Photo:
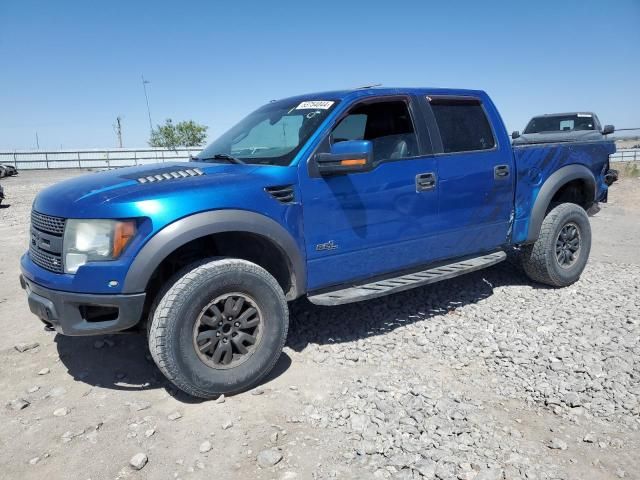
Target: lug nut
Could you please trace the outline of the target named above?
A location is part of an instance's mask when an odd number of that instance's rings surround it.
[[[239,322],[235,322],[234,325],[235,327],[239,327],[240,325],[240,323]]]

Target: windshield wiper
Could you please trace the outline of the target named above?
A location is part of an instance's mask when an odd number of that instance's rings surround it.
[[[222,153],[218,153],[210,157],[202,158],[201,158],[194,157],[194,160],[200,161],[215,160],[226,160],[232,163],[239,164],[245,164],[245,162],[238,158],[227,154]]]

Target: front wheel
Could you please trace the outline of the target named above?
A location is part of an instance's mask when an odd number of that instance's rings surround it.
[[[580,206],[570,203],[564,203],[556,206],[548,212],[543,221],[538,239],[534,244],[523,247],[521,251],[521,259],[523,268],[528,277],[535,281],[555,287],[561,287],[569,285],[578,280],[586,265],[589,256],[591,244],[591,229],[587,214]]]
[[[285,342],[288,328],[288,307],[282,290],[274,278],[262,268],[250,262],[236,259],[210,259],[190,266],[176,275],[175,282],[163,296],[154,311],[149,330],[149,347],[153,358],[158,367],[169,380],[186,393],[201,398],[212,398],[219,395],[240,392],[253,386],[271,370],[277,361]]]

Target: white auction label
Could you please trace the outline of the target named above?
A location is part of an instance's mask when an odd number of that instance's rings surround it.
[[[325,101],[320,100],[316,101],[306,101],[299,104],[295,109],[328,109],[333,105],[334,101]]]

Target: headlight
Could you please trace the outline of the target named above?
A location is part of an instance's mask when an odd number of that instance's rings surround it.
[[[105,261],[117,259],[135,233],[135,221],[69,219],[66,223],[63,246],[65,273],[75,273],[80,266],[92,261]]]

